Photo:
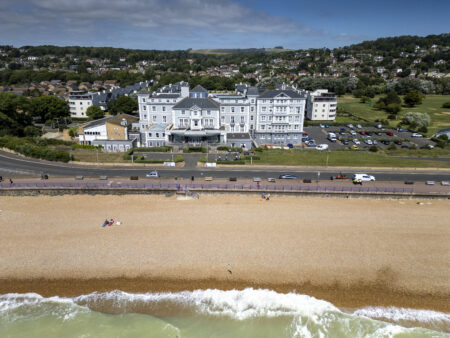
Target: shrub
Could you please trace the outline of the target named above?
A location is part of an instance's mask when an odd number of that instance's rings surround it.
[[[422,133],[427,133],[428,132],[428,128],[424,126],[421,127],[417,130]]]
[[[145,152],[169,152],[174,148],[171,146],[160,146],[156,147],[144,147],[134,148],[130,151]]]
[[[403,123],[409,125],[414,128],[419,127],[427,127],[430,123],[430,116],[426,113],[412,112],[407,112],[402,120]]]
[[[228,151],[230,150],[232,152],[242,152],[242,148],[240,147],[234,147],[222,146],[218,146],[217,149],[219,151]]]
[[[184,147],[183,149],[183,153],[195,153],[197,152],[202,153],[206,153],[206,148],[204,147]]]
[[[397,149],[396,145],[393,143],[391,143],[387,149],[389,150],[393,150]]]
[[[373,152],[377,152],[378,150],[378,146],[377,148],[374,144],[373,146],[369,147],[369,151]]]
[[[35,138],[22,138],[7,136],[0,138],[0,147],[4,147],[29,157],[43,159],[51,161],[56,161],[67,162],[70,160],[70,156],[68,152],[61,150],[57,150],[51,149],[47,147],[47,143],[51,143],[55,141],[55,143],[62,142],[66,141]],[[71,141],[67,143],[72,144]]]
[[[245,160],[240,160],[228,161],[224,161],[221,160],[217,161],[217,164],[224,164],[231,165],[235,165],[240,164],[238,165],[245,164]]]
[[[181,162],[185,161],[184,160],[184,157],[181,155],[177,155],[176,157],[175,155],[174,162],[178,163]]]
[[[450,101],[443,103],[442,108],[450,108]]]

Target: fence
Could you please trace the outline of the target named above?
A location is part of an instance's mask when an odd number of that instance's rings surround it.
[[[350,185],[346,186],[337,186],[315,185],[308,184],[302,185],[278,185],[274,184],[260,185],[250,183],[246,184],[214,183],[189,183],[185,184],[169,183],[122,182],[46,182],[34,182],[30,183],[22,182],[13,183],[5,182],[0,183],[0,189],[77,189],[98,189],[113,190],[128,189],[151,190],[168,190],[177,191],[181,190],[190,191],[199,191],[203,190],[220,191],[251,191],[290,192],[351,193],[413,193],[415,188],[409,187],[385,187],[363,186]]]

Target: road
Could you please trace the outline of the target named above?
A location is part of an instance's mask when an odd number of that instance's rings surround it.
[[[246,178],[259,177],[263,178],[276,177],[283,173],[289,173],[297,175],[301,179],[312,179],[329,180],[330,176],[338,174],[340,170],[335,168],[315,167],[307,167],[303,168],[295,167],[274,167],[204,168],[179,168],[124,166],[105,166],[68,164],[27,158],[0,151],[0,173],[4,178],[26,176],[39,176],[43,173],[53,176],[73,176],[82,175],[88,177],[97,177],[103,175],[111,177],[145,176],[151,170],[156,168],[160,173],[161,177],[179,177],[183,178],[211,176],[217,178],[224,178],[233,177]],[[347,169],[341,171],[348,175],[358,172],[368,173],[375,176],[378,181],[426,181],[430,180],[439,181],[450,181],[450,170],[439,170],[389,169]]]

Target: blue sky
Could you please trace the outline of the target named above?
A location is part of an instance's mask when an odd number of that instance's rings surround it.
[[[387,36],[440,34],[450,32],[450,0],[429,0],[425,1],[411,0],[321,0],[317,1],[295,0],[138,0],[22,0],[0,0],[0,44],[11,44],[15,46],[49,44],[59,45],[104,46],[145,49],[230,48],[254,48],[281,46],[294,49],[326,47],[333,48]]]

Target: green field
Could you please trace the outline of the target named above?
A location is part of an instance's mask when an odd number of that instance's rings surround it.
[[[330,152],[313,150],[271,150],[261,152],[254,154],[261,159],[252,163],[254,164],[288,166],[326,166],[349,167],[380,167],[423,168],[450,168],[450,162],[427,160],[403,159],[395,156],[418,156],[412,149],[409,153],[406,150],[397,150],[392,150],[392,156],[385,153],[373,153],[365,151],[339,150]],[[445,150],[437,150],[438,156],[450,153]],[[432,157],[433,151],[429,151],[429,157]],[[246,162],[250,165],[250,160]]]
[[[428,128],[427,136],[431,136],[441,129],[450,128],[450,108],[442,108],[442,103],[450,101],[450,95],[427,95],[422,104],[412,108],[406,107],[402,107],[402,111],[398,115],[398,120],[389,120],[391,127],[396,127],[398,123],[407,112],[417,112],[428,113],[431,118],[431,124]],[[381,110],[372,108],[373,103],[377,101],[379,96],[374,98],[371,103],[360,103],[360,99],[354,97],[350,95],[346,95],[338,98],[338,107],[353,115],[368,121],[373,122],[376,120],[387,119],[387,113]],[[342,116],[338,116],[335,122],[348,123],[354,123],[355,121],[350,117]]]

